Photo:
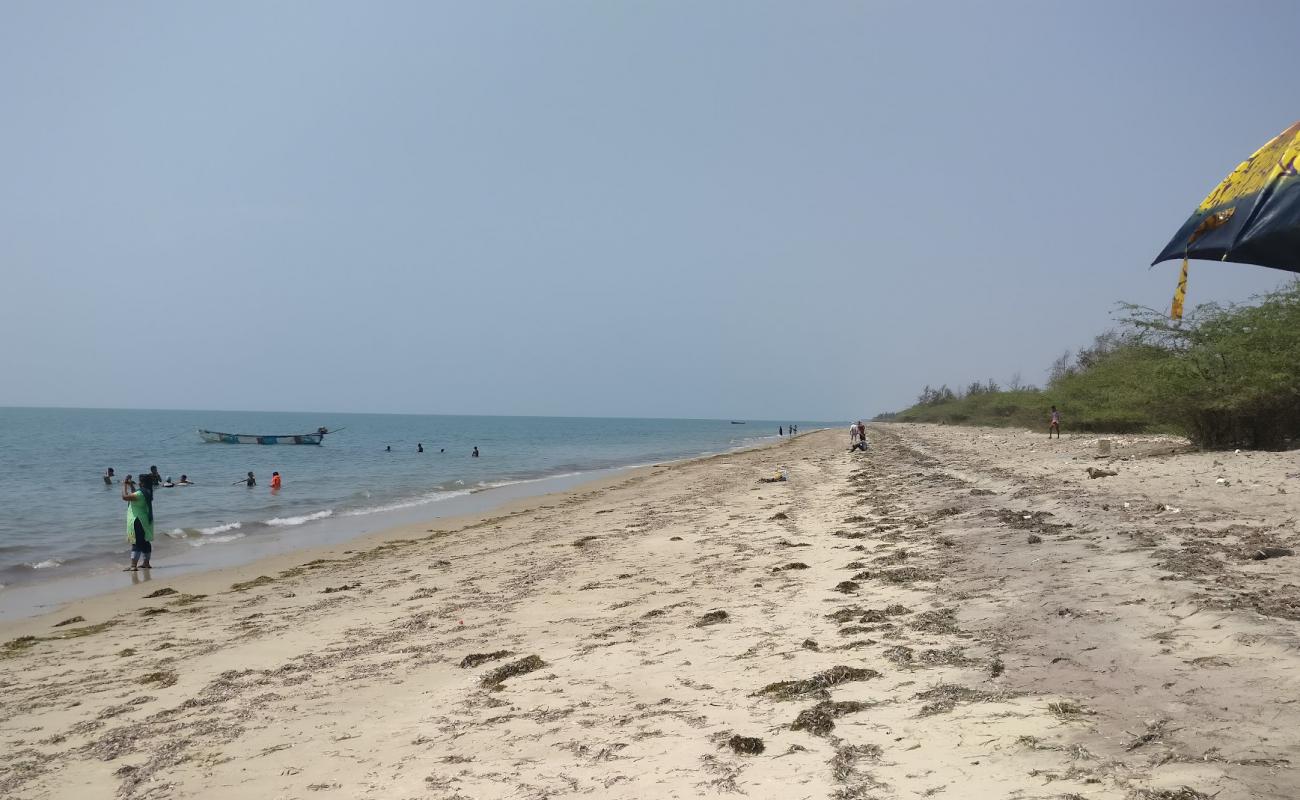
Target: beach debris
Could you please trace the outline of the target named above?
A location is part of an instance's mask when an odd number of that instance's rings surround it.
[[[507,679],[532,672],[545,667],[546,663],[538,655],[532,655],[497,668],[486,673],[480,680],[482,686],[490,688],[499,688]]]
[[[1086,471],[1090,479],[1095,479],[1114,476],[1119,474],[1117,471],[1093,467],[1089,467]]]
[[[1137,789],[1130,796],[1130,800],[1213,800],[1214,796],[1200,792],[1185,785],[1179,788],[1155,790],[1151,789]]]
[[[694,623],[693,627],[702,627],[725,622],[729,619],[728,613],[723,610],[715,610],[705,614],[698,620]]]
[[[873,669],[849,667],[840,665],[819,673],[808,679],[772,683],[760,690],[756,694],[782,700],[796,699],[808,695],[829,697],[827,690],[832,687],[846,682],[867,680],[881,677],[881,673]]]
[[[164,670],[146,674],[138,679],[136,683],[143,684],[154,684],[160,688],[165,688],[173,685],[179,680],[176,672],[168,670]]]
[[[353,590],[361,586],[360,582],[356,582],[351,584],[345,584],[335,587],[326,587],[320,592],[327,594]]]
[[[777,512],[769,519],[778,521],[781,520],[787,520],[789,519],[788,515],[784,512]]]
[[[1152,742],[1162,740],[1166,736],[1169,719],[1161,719],[1153,720],[1146,722],[1146,730],[1141,734],[1136,736],[1125,745],[1125,751],[1132,751],[1140,748]]]
[[[774,567],[771,571],[776,572],[795,570],[804,570],[809,568],[809,566],[802,562],[792,562],[782,566]]]
[[[865,517],[858,515],[854,515],[846,518],[842,521],[846,524],[863,523],[867,522],[867,519]]]
[[[1086,709],[1077,702],[1069,700],[1061,700],[1063,701],[1050,702],[1047,707],[1050,712],[1059,718],[1067,720],[1071,719],[1075,719],[1081,716],[1094,713]]]
[[[237,582],[231,585],[231,591],[242,592],[248,589],[273,583],[275,579],[265,575],[261,575],[253,579],[241,582]]]
[[[80,616],[75,616],[54,624],[52,627],[62,627],[67,625],[85,621],[84,617]]]
[[[960,630],[956,622],[956,610],[951,608],[943,608],[919,613],[908,623],[908,627],[918,631],[939,634],[947,634],[956,633]]]
[[[818,643],[810,638],[805,640],[801,643],[801,647],[806,650],[817,651],[820,649]]]
[[[918,712],[918,716],[923,717],[949,712],[960,703],[971,703],[991,700],[995,697],[990,693],[954,684],[942,684],[931,689],[915,694],[912,698],[927,701]]]
[[[473,668],[485,663],[512,655],[511,651],[505,650],[500,650],[490,653],[475,653],[467,655],[459,662],[459,667],[464,668]]]
[[[995,654],[989,663],[990,676],[994,678],[1001,676],[1005,670],[1005,665],[1000,656]]]
[[[802,710],[791,725],[791,729],[797,731],[806,731],[813,735],[820,736],[826,736],[835,726],[834,720],[845,715],[861,711],[869,707],[868,703],[857,701],[823,701],[810,708]]]
[[[674,536],[669,538],[671,539],[668,541],[683,541],[683,537],[679,536]]]
[[[1027,538],[1027,544],[1039,544],[1043,542],[1042,537],[1036,534],[1030,534]]]
[[[602,537],[594,535],[587,535],[579,538],[571,544],[575,547],[584,547],[589,542],[597,540]]]
[[[807,547],[812,546],[808,543],[801,543],[793,542],[783,539],[776,543],[777,546],[786,547]]]
[[[860,760],[878,760],[882,754],[882,750],[878,745],[866,744],[864,745],[843,745],[837,748],[835,755],[830,762],[832,778],[836,782],[846,786],[836,795],[843,798],[869,798],[867,791],[874,788],[881,788],[880,784],[871,777],[860,770],[857,765]]]
[[[851,580],[847,580],[841,582],[834,587],[835,591],[848,594],[858,591],[860,588],[860,584]]]
[[[1232,483],[1226,478],[1221,477],[1216,480],[1216,484],[1223,486],[1228,486]]]
[[[764,752],[765,746],[762,740],[756,737],[747,737],[739,735],[733,735],[728,741],[728,745],[732,750],[738,754],[747,755],[758,755]]]
[[[173,588],[165,587],[156,590],[144,596],[144,599],[150,599],[175,594],[178,592]]]
[[[1253,552],[1250,556],[1252,560],[1265,560],[1273,558],[1292,556],[1295,554],[1293,549],[1281,547],[1263,547]]]
[[[876,573],[874,577],[887,583],[902,584],[918,581],[928,581],[937,580],[937,576],[930,572],[916,567],[905,567]]]
[[[970,495],[975,496],[992,496],[998,494],[994,490],[988,489],[976,488],[970,490]]]
[[[140,613],[141,616],[153,616],[163,614],[170,613],[168,609],[164,608],[153,607],[143,609]]]

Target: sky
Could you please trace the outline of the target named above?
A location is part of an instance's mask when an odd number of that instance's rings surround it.
[[[923,385],[990,379],[1042,383],[1052,360],[1113,325],[1118,301],[1167,308],[1179,264],[1147,265],[1206,194],[1240,161],[1296,120],[1294,40],[1300,6],[1289,2],[487,2],[9,2],[0,40],[0,405],[842,420],[908,406]],[[1188,303],[1243,301],[1288,281],[1291,274],[1247,265],[1193,262]]]

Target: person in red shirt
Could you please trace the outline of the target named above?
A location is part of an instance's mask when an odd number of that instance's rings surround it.
[[[279,472],[273,472],[270,488],[274,491],[281,489],[281,477]]]

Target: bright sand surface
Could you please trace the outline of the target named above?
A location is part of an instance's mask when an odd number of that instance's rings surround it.
[[[1291,798],[1300,796],[1300,658],[1296,651],[1300,556],[1250,559],[1262,547],[1294,546],[1300,501],[1294,454],[1177,453],[1177,439],[1116,438],[1110,458],[1096,458],[1096,436],[1048,442],[1042,434],[924,426],[873,426],[870,454],[849,454],[841,431],[809,434],[765,448],[630,472],[574,491],[515,503],[488,516],[442,520],[219,572],[164,578],[70,605],[56,614],[5,624],[0,632],[0,796],[8,798],[615,798],[744,796],[768,798]],[[789,482],[759,483],[784,465]],[[1119,472],[1090,480],[1088,466]],[[756,752],[735,736],[762,740]]]

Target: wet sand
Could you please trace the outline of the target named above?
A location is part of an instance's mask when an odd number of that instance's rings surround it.
[[[734,793],[763,798],[1288,798],[1300,795],[1297,622],[1300,618],[1299,556],[1252,559],[1262,549],[1296,547],[1300,488],[1293,454],[1189,454],[1173,439],[1117,439],[1111,458],[1095,459],[1096,439],[962,428],[873,425],[871,453],[848,454],[840,431],[808,434],[771,447],[639,471],[575,491],[521,502],[490,516],[439,521],[220,572],[153,581],[0,629],[0,796],[25,798],[360,797],[391,798],[695,797]],[[784,465],[789,482],[759,483]],[[1091,480],[1089,466],[1118,473]]]

